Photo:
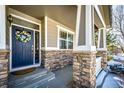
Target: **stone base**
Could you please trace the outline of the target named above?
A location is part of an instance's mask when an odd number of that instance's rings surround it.
[[[95,63],[96,59],[96,52],[74,52],[74,57],[73,61],[74,59],[73,68],[73,87],[84,88],[95,88],[96,84],[96,78],[95,71],[95,67],[96,61]]]
[[[7,55],[8,53],[4,51],[4,52],[0,50],[0,87],[3,88],[7,87],[8,71],[8,58],[7,60],[8,56]]]
[[[100,56],[102,57],[101,67],[104,69],[106,69],[107,65],[107,51],[101,50],[97,51],[97,54],[95,55]]]
[[[66,65],[73,64],[73,51],[71,50],[61,50],[57,51],[42,51],[42,65],[45,65],[43,66],[49,70],[53,70],[51,71],[56,70],[57,70],[57,69],[65,67]]]

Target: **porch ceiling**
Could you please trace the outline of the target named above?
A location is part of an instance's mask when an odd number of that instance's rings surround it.
[[[9,5],[9,7],[24,13],[31,16],[36,18],[40,20],[41,20],[42,17],[46,15],[51,18],[69,27],[74,30],[75,30],[76,22],[76,13],[77,9],[75,8],[78,8],[74,5]]]
[[[75,30],[76,24],[77,8],[77,6],[75,5],[9,5],[9,7],[24,13],[31,16],[36,18],[40,20],[41,20],[42,17],[46,15],[47,16],[67,26],[74,30]],[[106,27],[110,27],[111,26],[110,9],[110,5],[100,5],[98,6],[101,14],[105,23]],[[94,21],[95,19],[94,24],[95,24],[97,28],[102,28],[103,26],[103,25],[95,9],[94,16]]]
[[[111,9],[110,11],[111,6],[109,5],[100,5],[98,6],[103,19],[105,24],[107,28],[111,27]],[[98,15],[95,9],[94,16],[95,21],[94,21],[96,26],[99,28],[100,28],[104,27],[101,21],[101,20]]]

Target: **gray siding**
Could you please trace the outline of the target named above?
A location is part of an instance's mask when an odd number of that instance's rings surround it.
[[[78,45],[80,46],[81,45],[85,45],[85,35],[86,37],[85,32],[85,7],[86,6],[82,5],[81,10],[81,16],[80,23],[79,32]]]
[[[47,27],[48,27],[47,30],[48,31],[47,34],[47,46],[50,47],[57,47],[57,38],[58,30],[56,25],[58,24],[52,21],[48,18]]]
[[[70,30],[74,32],[73,30],[65,26],[60,23],[49,18],[48,17],[47,26],[48,27],[47,30],[48,30],[47,35],[47,47],[57,47],[58,33],[58,29],[57,25],[58,25],[65,28]]]
[[[103,48],[103,29],[100,34],[100,48]]]

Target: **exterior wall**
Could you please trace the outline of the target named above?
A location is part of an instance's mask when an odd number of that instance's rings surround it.
[[[56,23],[52,21],[48,18],[47,27],[48,27],[47,32],[48,30],[47,37],[47,42],[48,40],[47,45],[49,47],[57,47],[57,37],[58,39],[57,35],[58,35],[57,23]]]
[[[95,68],[96,62],[96,52],[85,52],[81,51],[79,52],[74,52],[74,57],[73,61],[74,59],[73,68],[73,87],[86,88],[84,87],[89,88],[94,88],[96,84],[96,73],[95,69],[97,68]]]
[[[74,32],[75,31],[71,29],[56,21],[48,17],[46,18],[48,18],[47,21],[47,47],[56,47],[57,48],[58,34],[58,29],[57,25],[61,26],[61,27],[65,28]]]
[[[107,52],[108,51],[104,50],[99,51],[101,50],[97,51],[97,54],[95,55],[100,56],[102,57],[101,66],[104,70],[107,66]]]
[[[8,52],[4,50],[0,50],[0,88],[3,88],[7,87],[8,71]]]
[[[53,70],[51,71],[56,70],[57,70],[57,69],[65,67],[66,65],[73,64],[73,51],[71,50],[61,50],[55,51],[57,50],[52,50],[50,51],[42,51],[42,63],[46,69],[47,68],[49,70]]]

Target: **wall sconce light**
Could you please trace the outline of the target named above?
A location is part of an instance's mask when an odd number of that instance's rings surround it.
[[[7,19],[11,25],[12,21],[13,23],[13,19],[11,15],[10,14],[7,18]]]

